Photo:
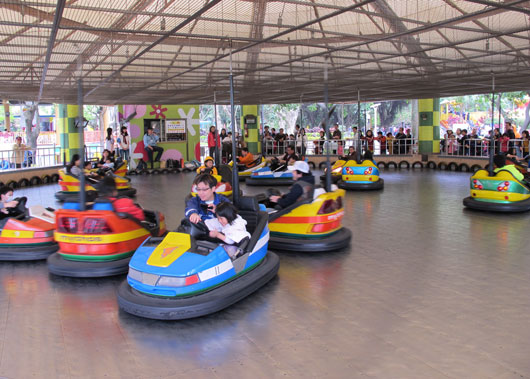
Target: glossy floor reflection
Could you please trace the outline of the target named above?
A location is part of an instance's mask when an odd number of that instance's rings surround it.
[[[528,214],[502,215],[469,212],[462,208],[462,199],[468,194],[469,174],[405,170],[383,172],[386,188],[381,192],[347,192],[345,225],[353,230],[354,244],[346,251],[318,254],[282,253],[279,276],[255,294],[222,312],[203,318],[178,322],[166,322],[141,319],[118,311],[115,292],[123,277],[92,280],[68,279],[49,275],[44,262],[20,263],[0,263],[0,377],[13,378],[221,378],[238,377],[261,378],[284,377],[381,378],[511,378],[530,377],[528,350],[530,338],[530,261],[528,229]],[[132,177],[133,184],[138,190],[138,201],[146,208],[163,210],[170,229],[175,228],[183,214],[185,197],[193,178],[193,174],[173,174],[164,176]],[[58,185],[17,190],[16,195],[28,195],[30,204],[54,206],[53,195]],[[247,193],[260,193],[260,188],[252,187]]]

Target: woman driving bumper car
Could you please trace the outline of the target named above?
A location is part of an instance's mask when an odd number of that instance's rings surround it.
[[[345,190],[334,190],[327,192],[323,189],[314,189],[314,178],[307,163],[303,161],[296,161],[292,168],[293,176],[296,180],[288,194],[283,195],[275,194],[266,197],[262,196],[263,201],[269,208],[269,227],[272,235],[269,242],[271,249],[290,251],[301,251],[305,252],[337,250],[347,246],[351,238],[351,231],[342,226],[342,219],[344,215],[343,200]]]

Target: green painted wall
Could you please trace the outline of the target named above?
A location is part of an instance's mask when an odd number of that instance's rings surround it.
[[[419,153],[425,154],[434,153],[440,153],[439,147],[440,135],[439,131],[440,117],[440,101],[438,97],[433,99],[418,99],[419,125]]]

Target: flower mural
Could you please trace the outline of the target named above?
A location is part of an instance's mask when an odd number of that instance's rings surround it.
[[[169,109],[166,107],[162,108],[162,105],[152,105],[153,111],[152,111],[148,114],[155,116],[156,120],[157,119],[161,118],[166,119],[166,115],[164,113]]]

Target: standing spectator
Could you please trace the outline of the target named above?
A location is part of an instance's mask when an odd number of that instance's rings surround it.
[[[279,154],[283,154],[285,151],[285,146],[288,135],[284,134],[284,129],[280,127],[279,131],[274,138],[277,144],[278,148],[278,152]]]
[[[162,147],[157,146],[159,139],[158,135],[154,131],[150,125],[147,129],[147,133],[143,136],[144,147],[147,153],[149,160],[151,164],[151,169],[153,169],[154,162],[153,161],[153,152],[157,151],[157,155],[155,159],[156,162],[159,162],[162,154],[164,150]]]
[[[334,126],[334,129],[332,135],[332,139],[336,141],[337,145],[337,150],[335,150],[334,149],[333,154],[337,154],[339,149],[340,150],[343,152],[342,139],[342,135],[339,129],[339,125],[337,122]],[[338,153],[341,155],[343,154]]]
[[[273,139],[277,138],[276,137],[276,130],[277,129],[273,128],[271,129],[271,133],[270,133]]]
[[[212,125],[209,132],[208,136],[208,140],[209,156],[210,156],[215,158],[217,147],[220,147],[220,140],[218,140],[217,132],[216,127]]]
[[[508,153],[512,155],[516,155],[515,148],[515,141],[514,141],[516,137],[513,128],[512,123],[509,121],[505,121],[505,133],[506,135],[509,139],[510,140],[508,144]]]
[[[380,145],[380,154],[385,156],[387,148],[386,142],[387,142],[386,138],[383,134],[383,132],[379,131],[374,139],[378,141]]]
[[[265,151],[267,155],[271,155],[273,154],[274,140],[273,138],[268,131],[265,133],[263,138],[264,146],[265,147],[263,151]]]
[[[471,156],[475,156],[479,155],[479,149],[477,148],[478,144],[477,141],[478,137],[476,128],[472,128],[471,134],[469,136],[468,142]]]
[[[501,140],[502,136],[499,128],[495,128],[494,131],[493,137],[494,141],[494,148],[495,154],[499,154],[501,150]]]
[[[392,155],[394,152],[394,138],[392,134],[393,133],[388,132],[386,136],[387,147],[388,149],[388,154]]]
[[[222,128],[222,129],[219,135],[219,139],[221,143],[223,142],[224,138],[228,137],[227,136],[227,133],[225,128]]]
[[[396,152],[400,154],[405,154],[405,150],[406,148],[405,143],[406,135],[404,132],[404,128],[402,127],[400,127],[398,132],[395,137],[395,141],[397,144],[398,149],[397,150]]]
[[[455,135],[453,134],[451,134],[447,142],[447,154],[452,155],[456,155],[458,151],[458,142]]]
[[[366,130],[366,136],[361,138],[365,144],[365,151],[369,151],[373,153],[374,149],[374,136],[372,130],[368,130],[367,132]]]
[[[228,132],[221,142],[222,142],[222,148],[223,158],[225,162],[226,163],[227,163],[231,160],[232,148],[232,132]]]
[[[460,153],[462,155],[469,155],[470,146],[469,143],[469,138],[467,134],[467,129],[463,129],[461,132],[462,138],[461,136],[460,143],[461,144]]]
[[[121,129],[120,134],[120,138],[118,139],[120,150],[120,156],[121,156],[123,160],[128,161],[129,159],[129,143],[130,143],[128,134],[126,126],[122,126]]]
[[[302,156],[305,156],[306,152],[307,142],[307,136],[304,128],[300,128],[298,132],[297,139],[297,147],[299,151]]]
[[[21,168],[24,161],[24,159],[25,151],[29,149],[25,146],[27,145],[22,144],[22,138],[23,137],[17,136],[15,140],[16,141],[13,147],[13,162],[12,162],[15,166],[15,168]]]
[[[406,150],[407,154],[411,154],[412,141],[412,137],[410,128],[407,128],[406,131]]]
[[[521,135],[522,140],[519,149],[523,158],[527,157],[529,155],[530,139],[530,134],[528,130],[524,130]]]
[[[320,133],[319,142],[318,140],[319,146],[319,152],[320,154],[324,154],[324,146],[326,142],[325,130],[321,130]]]
[[[111,128],[107,128],[106,133],[107,131],[107,135],[104,142],[104,149],[109,150],[113,156],[114,154],[114,147],[115,143],[113,135],[113,129]]]

